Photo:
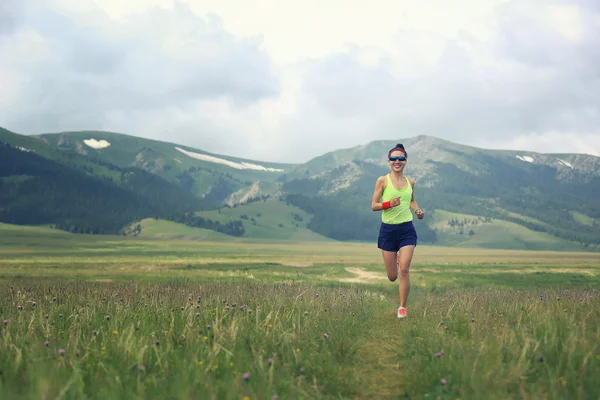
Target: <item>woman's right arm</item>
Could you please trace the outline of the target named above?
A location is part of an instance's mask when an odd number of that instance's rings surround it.
[[[375,188],[372,199],[372,210],[375,211],[379,211],[384,209],[383,207],[383,203],[380,203],[380,202],[384,188],[385,182],[384,176],[378,178],[376,183]]]

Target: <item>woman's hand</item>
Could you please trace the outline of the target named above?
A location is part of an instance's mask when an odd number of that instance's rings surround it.
[[[419,207],[416,211],[415,209],[415,213],[418,219],[423,219],[424,215],[423,209],[422,211]]]
[[[393,198],[390,202],[390,206],[392,207],[395,207],[400,205],[400,197],[395,197],[397,198]]]

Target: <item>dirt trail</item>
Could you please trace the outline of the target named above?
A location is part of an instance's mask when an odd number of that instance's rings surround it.
[[[355,277],[347,278],[340,279],[341,282],[362,283],[374,282],[381,281],[386,281],[387,279],[385,271],[379,273],[367,271],[361,268],[353,267],[346,267],[345,270],[351,273],[356,275]]]
[[[377,324],[370,333],[370,338],[359,350],[358,356],[363,365],[359,380],[363,389],[358,399],[400,399],[404,393],[404,382],[403,370],[397,356],[405,346],[402,341],[404,327],[408,321],[398,319],[395,314],[395,307],[391,302],[389,307],[373,317]]]

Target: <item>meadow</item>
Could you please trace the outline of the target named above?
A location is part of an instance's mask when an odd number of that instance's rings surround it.
[[[398,284],[387,280],[376,245],[369,243],[306,242],[246,240],[169,240],[76,235],[6,225],[0,226],[0,398],[50,399],[113,398],[144,399],[508,399],[598,399],[600,395],[600,276],[599,253],[514,251],[418,246],[411,271],[411,289],[407,319],[397,320]]]

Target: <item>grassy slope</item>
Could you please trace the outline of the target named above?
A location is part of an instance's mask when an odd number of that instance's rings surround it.
[[[575,212],[571,212],[572,215],[576,221],[582,224],[592,226],[594,223],[599,224],[600,222],[599,220],[592,218],[591,218],[586,215],[579,212],[573,211]]]
[[[208,211],[196,213],[199,216],[226,223],[232,220],[239,220],[244,215],[248,217],[248,220],[242,219],[246,232],[244,236],[248,237],[265,239],[288,240],[327,241],[332,240],[315,233],[306,228],[306,225],[310,219],[310,215],[301,209],[291,206],[285,204],[276,199],[269,199],[266,201],[259,201],[232,208],[221,209],[221,211]],[[294,219],[294,215],[299,215],[303,221],[298,221]],[[254,218],[256,222],[255,226],[250,219]]]
[[[489,223],[481,221],[474,225],[470,224],[465,225],[463,235],[458,234],[459,229],[450,227],[447,222],[453,218],[461,220],[465,219],[470,220],[481,218],[476,216],[449,212],[437,209],[430,217],[433,221],[429,225],[436,229],[439,245],[515,249],[541,250],[545,249],[562,250],[576,250],[581,249],[578,245],[555,237],[543,232],[537,232],[517,224],[510,222],[496,219]],[[469,237],[468,231],[473,229],[474,235]],[[524,220],[528,218],[514,215]]]
[[[63,231],[41,226],[28,226],[9,224],[0,222],[0,239],[5,239],[11,237],[21,237],[31,239],[38,237],[52,236],[61,237],[59,236],[70,237],[84,237],[84,235],[76,235]]]

